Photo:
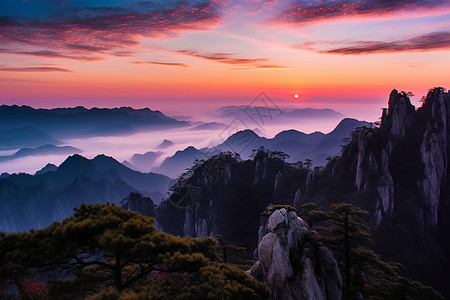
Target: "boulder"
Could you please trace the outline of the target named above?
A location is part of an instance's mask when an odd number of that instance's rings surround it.
[[[272,292],[271,299],[276,300],[281,299],[285,300],[306,299],[340,300],[342,293],[342,280],[337,263],[330,251],[325,247],[312,239],[313,232],[311,232],[307,223],[297,216],[295,212],[282,208],[273,212],[268,218],[264,216],[267,224],[261,224],[259,234],[265,234],[259,238],[260,242],[257,250],[259,259],[247,272],[256,279],[265,282]]]

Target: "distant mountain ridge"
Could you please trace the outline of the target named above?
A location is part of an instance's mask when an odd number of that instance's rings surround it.
[[[189,146],[183,150],[179,150],[172,156],[165,159],[159,167],[153,169],[153,171],[163,174],[170,177],[174,178],[184,172],[187,168],[191,167],[195,159],[203,159],[207,157],[205,153],[199,150],[192,146]]]
[[[79,155],[74,155],[69,157],[58,167],[48,165],[35,175],[23,174],[4,174],[0,179],[0,231],[20,231],[49,225],[51,222],[61,220],[73,213],[73,208],[84,202],[93,204],[110,202],[118,204],[132,192],[139,192],[146,196],[150,196],[158,204],[171,185],[171,179],[161,174],[137,172],[126,167],[111,157],[100,155],[91,160]]]
[[[71,154],[83,152],[81,150],[70,146],[57,146],[50,144],[46,145],[40,146],[36,148],[23,148],[17,151],[15,154],[7,156],[0,156],[0,162],[11,160],[23,157],[30,156],[40,156],[47,155],[62,154],[66,155]]]
[[[216,150],[225,151],[238,152],[244,158],[250,156],[253,150],[257,149],[262,146],[268,149],[273,150],[282,151],[289,155],[292,162],[303,160],[307,158],[312,160],[315,165],[322,165],[326,163],[326,156],[338,155],[343,139],[349,137],[351,132],[360,127],[373,127],[370,123],[349,118],[342,119],[334,130],[327,134],[319,132],[315,132],[308,134],[292,129],[283,131],[279,133],[272,139],[259,136],[251,130],[246,130],[238,132],[229,137],[225,142],[215,147]]]
[[[158,145],[157,149],[164,149],[174,145],[174,142],[170,140],[166,139],[164,139],[162,143],[159,145]]]
[[[41,130],[50,135],[66,137],[71,136],[109,136],[134,133],[133,132],[139,130],[150,130],[166,128],[173,128],[189,126],[189,123],[182,121],[178,121],[165,115],[158,110],[154,111],[148,108],[140,109],[134,109],[130,107],[111,108],[94,108],[88,109],[81,106],[70,108],[40,109],[36,109],[29,106],[12,106],[2,105],[0,108],[0,127],[4,130],[10,130],[16,128],[30,127]]]
[[[222,143],[215,147],[198,149],[192,146],[188,147],[183,150],[178,151],[172,156],[165,159],[160,167],[153,169],[154,171],[164,174],[173,178],[184,172],[186,168],[191,167],[195,159],[205,159],[212,155],[223,151],[227,151],[239,153],[243,159],[249,158],[252,152],[262,146],[267,149],[285,152],[286,154],[290,155],[289,161],[293,162],[311,159],[314,165],[323,165],[327,162],[326,157],[338,155],[344,138],[348,138],[351,132],[361,126],[372,127],[370,123],[349,118],[345,118],[336,126],[334,130],[327,134],[316,132],[308,134],[292,129],[283,131],[279,133],[273,138],[269,138],[261,137],[252,130],[248,129],[240,131],[230,136]]]
[[[206,113],[206,115],[214,116],[220,118],[234,118],[243,111],[249,114],[253,112],[258,112],[271,119],[271,120],[284,118],[295,119],[303,118],[308,119],[338,118],[340,119],[344,118],[344,115],[338,112],[328,108],[323,109],[311,108],[303,108],[281,107],[252,106],[241,105],[235,106],[224,106],[212,112]]]
[[[30,127],[20,127],[7,130],[1,130],[0,133],[0,150],[18,149],[24,147],[35,147],[45,145],[45,144],[60,145],[62,142],[54,138],[36,128]],[[2,121],[0,119],[0,124]],[[1,128],[5,129],[5,127]]]

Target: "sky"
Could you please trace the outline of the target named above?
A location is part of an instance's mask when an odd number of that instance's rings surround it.
[[[352,117],[373,121],[379,117],[381,108],[386,106],[390,90],[395,89],[413,92],[412,103],[418,105],[428,89],[437,86],[450,87],[450,1],[410,0],[329,1],[259,0],[236,1],[226,0],[167,1],[157,0],[142,1],[124,0],[0,0],[0,104],[29,105],[38,108],[66,107],[82,105],[88,107],[126,107],[158,109],[170,115],[194,115],[226,105],[248,105],[263,91],[279,106],[330,108]]]

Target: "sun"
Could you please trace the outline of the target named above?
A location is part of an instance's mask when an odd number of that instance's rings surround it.
[[[294,98],[297,99],[299,99],[300,95],[298,94],[294,94]]]

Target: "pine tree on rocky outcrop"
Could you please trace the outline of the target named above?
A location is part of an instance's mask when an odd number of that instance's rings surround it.
[[[328,248],[332,249],[339,264],[344,281],[343,299],[379,299],[443,299],[440,293],[431,288],[399,276],[400,264],[382,261],[372,249],[371,229],[362,219],[369,213],[358,208],[353,208],[349,203],[331,204],[331,212],[312,210],[308,212],[308,220],[319,222],[326,222],[325,226],[316,226],[315,228],[321,235],[316,237],[325,244]]]

